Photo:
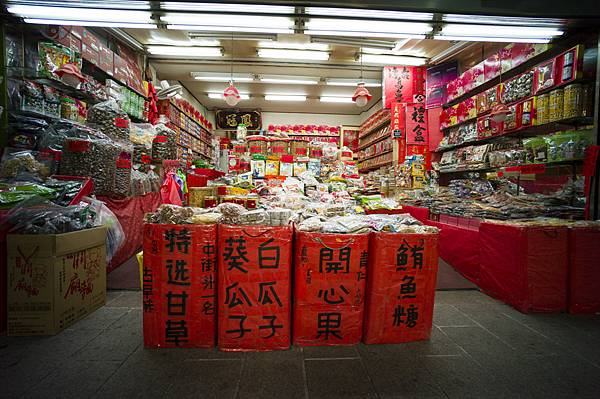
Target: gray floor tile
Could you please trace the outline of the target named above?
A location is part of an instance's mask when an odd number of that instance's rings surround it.
[[[98,390],[121,365],[121,362],[85,361],[73,361],[60,366],[55,369],[38,384],[26,392],[24,398],[88,398],[93,396]]]
[[[359,356],[355,346],[308,346],[302,348],[303,353],[305,359],[325,359],[348,358],[358,358]]]
[[[142,291],[122,291],[120,295],[109,302],[108,302],[106,306],[111,307],[141,308],[142,302]]]
[[[496,336],[480,327],[441,327],[441,331],[445,334],[458,345],[477,360],[486,359],[491,356],[503,356],[514,351],[512,348]]]
[[[458,310],[454,305],[448,304],[436,304],[434,307],[433,319],[433,323],[438,326],[473,326],[475,325],[474,321]]]
[[[306,373],[309,398],[313,399],[324,398],[375,398],[377,397],[365,369],[363,368],[361,360],[357,359],[346,359],[344,360],[305,360],[304,362]]]
[[[55,370],[55,368],[60,367],[62,362],[55,360],[40,359],[31,355],[26,358],[20,359],[10,364],[4,365],[0,368],[0,398],[14,398],[19,397],[38,383]]]
[[[430,340],[419,341],[400,344],[366,345],[362,344],[357,347],[362,357],[373,355],[374,356],[386,356],[390,357],[398,356],[402,357],[411,356],[459,356],[464,354],[460,347],[438,328],[433,326]]]
[[[182,365],[174,370],[171,385],[166,393],[165,397],[177,399],[182,398],[213,398],[234,399],[239,389],[239,384],[243,361],[232,359],[234,360],[211,360],[195,362],[189,366]]]
[[[155,368],[149,367],[143,362],[128,362],[123,364],[100,388],[94,397],[111,399],[120,398],[126,399],[135,398],[159,398],[164,396],[169,390],[174,381],[172,377],[175,369],[165,367],[161,370]]]
[[[79,321],[69,328],[74,329],[104,329],[109,327],[110,325],[129,312],[130,308],[118,307],[112,307],[104,306],[82,320]]]
[[[303,367],[303,360],[301,356],[294,356],[289,353],[285,357],[285,353],[273,352],[266,353],[257,353],[247,357],[244,361],[238,396],[240,398],[255,398],[265,399],[270,398],[277,399],[281,398],[302,399],[306,398],[306,384]]]

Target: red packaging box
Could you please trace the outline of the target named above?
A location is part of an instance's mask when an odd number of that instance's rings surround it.
[[[100,43],[99,39],[88,30],[84,28],[83,30],[81,39],[83,44],[91,48],[93,51],[98,52],[100,48]]]
[[[600,245],[600,228],[596,227],[592,227],[579,226],[569,228],[569,273],[568,312],[574,314],[592,314],[600,312]]]
[[[496,53],[487,58],[484,62],[484,81],[488,81],[494,78],[500,74],[501,69],[500,58],[500,54]]]
[[[98,59],[98,67],[107,73],[112,76],[114,67],[113,63],[114,61],[114,56],[112,50],[105,46],[101,44]]]
[[[288,349],[290,345],[291,327],[291,281],[292,241],[293,231],[291,227],[245,226],[219,225],[218,278],[218,346],[221,351],[255,351]]]
[[[115,53],[113,53],[113,77],[122,83],[126,83],[128,79],[128,75],[127,64],[125,60]]]
[[[479,227],[479,248],[481,267],[479,285],[484,292],[511,305],[523,313],[536,312],[560,312],[566,310],[567,300],[568,263],[568,229],[564,227],[532,227],[513,224],[508,225],[483,222]]]
[[[215,346],[216,330],[216,285],[217,225],[169,225],[147,224],[144,227],[144,262],[142,272],[142,278],[144,346],[148,348],[169,347],[188,347],[206,348]]]
[[[55,41],[63,45],[81,53],[82,49],[82,45],[81,40],[71,33],[71,27],[48,25],[48,36]]]
[[[82,43],[82,58],[83,58],[95,65],[98,65],[99,61],[99,55],[98,51],[94,50],[90,45],[84,43],[83,45]]]
[[[437,234],[405,234],[380,232],[371,234],[365,311],[364,334],[363,341],[367,344],[401,343],[429,339],[431,333],[438,263]]]
[[[354,345],[361,341],[362,333],[365,284],[367,276],[368,252],[368,234],[331,234],[303,232],[297,231],[295,241],[295,263],[294,308],[293,315],[294,321],[293,340],[294,344],[305,346],[313,346]]]

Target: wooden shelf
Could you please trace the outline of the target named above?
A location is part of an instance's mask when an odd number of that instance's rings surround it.
[[[386,134],[378,138],[367,143],[360,145],[359,144],[358,150],[361,150],[367,148],[372,145],[391,137],[390,135]]]
[[[361,139],[368,136],[381,128],[387,124],[388,124],[391,122],[391,118],[387,118],[383,120],[375,126],[369,130],[368,129],[367,133],[361,135],[360,134],[358,138]]]
[[[212,135],[212,134],[207,128],[203,126],[197,121],[191,117],[176,104],[176,103],[169,101],[170,106],[171,105],[178,110],[194,123],[207,132],[207,133]]]
[[[358,162],[363,162],[367,160],[393,152],[394,151],[390,149],[380,153],[378,153],[368,156],[364,158],[360,158],[359,157]]]
[[[379,164],[370,166],[365,168],[359,169],[359,173],[363,173],[381,168],[381,167],[390,165],[394,162],[391,160],[390,160]]]

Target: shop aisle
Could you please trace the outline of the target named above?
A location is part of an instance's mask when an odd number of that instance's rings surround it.
[[[600,317],[560,315],[525,315],[474,290],[437,291],[432,341],[395,345],[360,345],[352,347],[316,347],[264,353],[225,353],[214,350],[144,350],[142,344],[141,321],[141,292],[110,291],[107,305],[74,326],[53,337],[0,338],[0,397],[123,398],[145,397],[244,398],[377,398],[399,397],[416,398],[459,398],[520,397],[535,398],[596,397],[600,389],[600,349]]]

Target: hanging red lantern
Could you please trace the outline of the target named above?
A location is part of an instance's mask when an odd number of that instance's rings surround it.
[[[359,82],[356,89],[352,99],[356,104],[359,107],[363,107],[371,100],[372,96],[366,87],[364,82]]]
[[[224,90],[223,95],[225,101],[228,105],[233,106],[237,105],[241,98],[238,89],[233,85],[233,81],[231,81],[229,86]]]

